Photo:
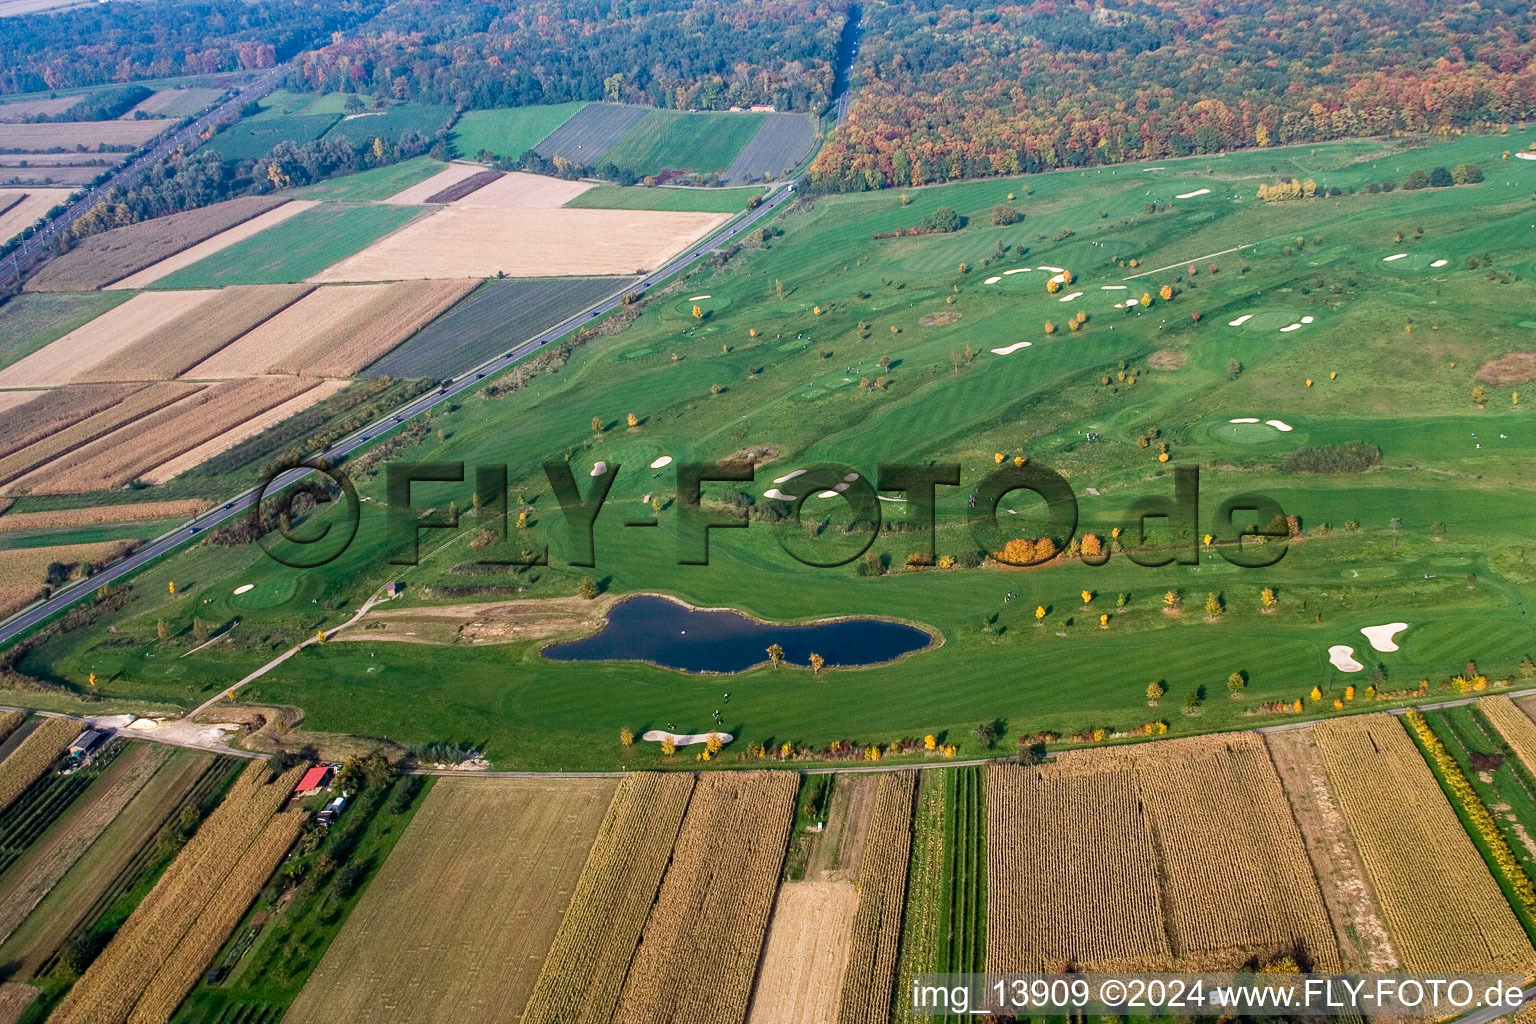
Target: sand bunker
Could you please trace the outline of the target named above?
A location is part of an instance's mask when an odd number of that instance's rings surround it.
[[[732,734],[721,732],[698,734],[676,734],[660,730],[651,730],[644,733],[640,739],[647,741],[659,742],[669,739],[678,747],[706,743],[710,736],[716,736],[725,744],[729,744],[734,738]]]
[[[1138,304],[1138,300],[1131,298],[1120,303],[1116,303],[1114,308],[1130,308]]]
[[[799,476],[803,475],[806,471],[802,469],[798,469],[780,477],[774,479],[774,484],[782,484]]]
[[[1288,333],[1300,329],[1303,324],[1299,323],[1294,323],[1280,329],[1281,333]]]
[[[1448,264],[1448,260],[1444,259],[1440,259],[1429,264],[1433,268],[1440,268],[1445,266]]]
[[[233,592],[236,596],[248,592],[254,588],[254,584],[245,584],[236,588]]]
[[[1245,314],[1229,322],[1229,326],[1241,326],[1252,318],[1253,314]]]
[[[850,484],[846,482],[842,482],[835,485],[832,489],[819,492],[816,496],[823,499],[835,497],[848,489]]]
[[[1536,153],[1523,152],[1519,152],[1515,154],[1518,159],[1529,160],[1536,160]]]
[[[1054,274],[1051,278],[1051,282],[1058,284],[1061,284],[1065,282],[1065,271]]]
[[[852,472],[844,476],[843,480],[848,483],[856,482],[859,478],[859,474],[856,472]]]
[[[1076,291],[1060,298],[1058,301],[1063,302],[1069,302],[1080,298],[1084,293],[1080,291]]]
[[[1268,425],[1277,429],[1283,432],[1289,432],[1294,429],[1292,426],[1278,419],[1270,419],[1265,421]]]
[[[1304,325],[1310,324],[1314,322],[1314,318],[1311,316],[1303,316],[1299,322]]]
[[[1406,629],[1408,625],[1402,621],[1386,624],[1361,628],[1361,633],[1366,636],[1373,648],[1379,652],[1393,652],[1399,650],[1399,646],[1394,640],[1395,634]]]
[[[1036,269],[1054,272],[1055,273],[1065,273],[1065,268],[1042,265],[1038,265]]]
[[[1244,417],[1242,418],[1234,418],[1229,420],[1229,423],[1236,424],[1255,424],[1261,421],[1256,417]]]
[[[1177,195],[1175,199],[1188,199],[1210,194],[1211,190],[1208,188],[1202,188],[1197,190]]]
[[[903,503],[907,501],[905,498],[889,497],[882,495],[878,495],[878,500],[882,501]]]
[[[595,462],[590,472],[590,476],[597,477],[604,475],[607,471],[607,466],[605,461],[600,460]]]
[[[673,457],[664,455],[654,460],[650,465],[651,469],[660,469],[672,463]]]
[[[1399,253],[1384,258],[1382,262],[1393,262],[1407,257],[1408,254],[1404,253]]]
[[[776,487],[773,487],[764,492],[765,497],[776,500],[791,501],[796,500],[794,495],[787,494],[783,492]]]
[[[1026,272],[1030,272],[1032,268],[1024,267],[1015,268],[1004,271],[1003,276],[1007,276]]]
[[[1127,290],[1128,286],[1122,285],[1104,285],[1099,287],[1102,290]]]
[[[999,282],[1001,280],[1001,276],[993,276],[988,278],[983,283],[989,285]]]
[[[1353,658],[1353,647],[1345,645],[1335,645],[1328,648],[1329,659],[1336,669],[1346,672],[1357,672],[1363,670],[1364,666]]]
[[[686,300],[691,302],[705,300],[713,297],[709,294],[703,294],[690,297]]]
[[[995,355],[1008,355],[1025,348],[1031,347],[1032,343],[1027,341],[1023,341],[1006,347],[990,349]]]

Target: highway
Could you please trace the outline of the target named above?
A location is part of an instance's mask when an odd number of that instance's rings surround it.
[[[700,243],[696,243],[662,267],[644,277],[640,285],[629,285],[542,333],[512,345],[505,352],[466,371],[336,443],[315,457],[333,467],[381,436],[422,413],[451,401],[497,371],[503,370],[582,325],[620,306],[623,295],[634,290],[643,293],[682,271],[769,216],[793,196],[797,182],[790,181],[767,196],[758,207],[745,212]],[[248,512],[261,493],[254,488],[144,545],[135,553],[94,575],[60,590],[48,600],[16,614],[0,625],[0,644],[7,643],[100,588],[124,578],[207,531]],[[267,486],[273,493],[302,480],[315,471],[301,467],[278,476]]]
[[[186,145],[188,151],[196,147],[199,133],[216,121],[269,94],[280,84],[287,70],[284,64],[253,80],[224,100],[209,108],[181,128],[157,138],[149,148],[120,166],[108,180],[94,187],[72,202],[40,230],[0,262],[0,287],[5,287],[26,271],[36,260],[50,253],[57,237],[94,206],[113,188],[130,186],[138,177],[171,154],[177,147]]]

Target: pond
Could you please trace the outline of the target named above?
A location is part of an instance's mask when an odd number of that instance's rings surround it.
[[[542,655],[555,661],[590,661],[613,660],[645,661],[689,673],[734,673],[767,662],[766,649],[775,642],[782,646],[787,662],[805,667],[812,652],[822,655],[828,667],[862,666],[886,662],[929,646],[934,638],[923,630],[899,622],[870,618],[856,618],[801,625],[761,623],[732,610],[695,610],[668,598],[641,596],[622,600],[610,610],[605,628],[590,637],[545,647]]]

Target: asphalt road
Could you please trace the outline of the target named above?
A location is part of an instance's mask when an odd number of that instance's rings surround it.
[[[108,180],[96,186],[69,204],[64,211],[0,262],[0,287],[8,285],[30,267],[32,263],[50,252],[56,238],[95,205],[114,187],[131,185],[142,174],[164,159],[179,146],[186,145],[189,152],[198,142],[197,135],[215,121],[272,92],[281,82],[288,68],[281,65],[254,79],[227,99],[205,111],[183,127],[158,138],[151,147],[123,164]]]
[[[428,410],[449,402],[493,373],[506,368],[585,323],[620,306],[623,294],[633,291],[644,292],[695,263],[707,253],[730,243],[733,239],[768,216],[793,197],[796,181],[774,191],[759,205],[645,277],[640,285],[626,287],[536,336],[513,344],[502,354],[473,367],[342,440],[316,457],[331,467],[398,426]],[[64,588],[48,600],[19,613],[0,624],[0,644],[7,643],[100,588],[128,576],[208,530],[247,513],[261,494],[255,487],[141,547],[136,553],[89,578]],[[267,486],[273,493],[304,479],[314,471],[301,467],[278,476]],[[251,97],[242,94],[241,103]]]

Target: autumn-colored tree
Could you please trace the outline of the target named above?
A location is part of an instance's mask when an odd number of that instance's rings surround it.
[[[1229,690],[1229,694],[1235,699],[1240,696],[1246,685],[1246,676],[1241,672],[1232,672],[1227,679],[1227,685]]]
[[[1084,534],[1081,542],[1080,549],[1081,555],[1086,558],[1098,558],[1102,552],[1102,541],[1096,534]]]
[[[1017,468],[1021,468],[1026,464],[1028,460],[1027,456],[1021,455],[1016,455],[1012,461],[1013,465]]]
[[[1209,618],[1216,618],[1222,615],[1224,611],[1224,607],[1220,598],[1216,593],[1212,592],[1207,595],[1204,605],[1205,614]]]
[[[825,662],[823,657],[817,653],[812,652],[809,656],[809,663],[814,675],[818,675]]]
[[[1140,300],[1140,304],[1144,307],[1149,307],[1153,301],[1150,293],[1144,293]]]
[[[1166,610],[1177,611],[1181,608],[1182,596],[1178,590],[1174,589],[1169,589],[1163,596],[1163,604]]]
[[[1355,687],[1352,685],[1347,685],[1344,694],[1344,700],[1349,701],[1353,701],[1355,698]]]
[[[997,554],[998,561],[1013,565],[1026,565],[1033,564],[1036,560],[1036,546],[1034,542],[1025,538],[1015,538],[1006,542],[1002,551]]]
[[[1075,278],[1070,270],[1063,270],[1060,275],[1063,284],[1071,285]]]
[[[1101,613],[1099,617],[1100,628],[1107,628],[1109,623],[1110,616],[1106,613]]]
[[[1271,612],[1277,607],[1277,598],[1276,593],[1273,588],[1266,587],[1261,590],[1260,599],[1261,609],[1266,612]]]
[[[1090,605],[1094,595],[1093,591],[1084,589],[1081,593],[1081,596],[1084,608],[1086,608]]]
[[[639,424],[639,420],[636,414],[632,413],[627,414],[626,420],[629,428],[636,428]]]
[[[156,632],[157,638],[161,641],[165,641],[169,640],[171,635],[169,627],[164,619],[158,619],[156,625]]]
[[[723,747],[723,739],[718,733],[712,732],[706,736],[705,745],[705,752],[712,756],[720,751]]]
[[[1035,616],[1037,620],[1037,625],[1043,625],[1043,621],[1047,613],[1044,605],[1039,605],[1035,611]]]
[[[1471,394],[1471,400],[1474,405],[1481,406],[1485,404],[1486,400],[1486,393],[1485,388],[1481,385],[1477,385],[1473,387]]]
[[[578,593],[581,598],[588,600],[593,600],[599,595],[599,587],[597,582],[593,577],[583,575],[578,585]]]
[[[660,749],[662,754],[666,757],[670,758],[676,753],[676,744],[674,739],[669,735],[661,739]]]
[[[1159,290],[1159,296],[1165,301],[1171,300],[1173,296],[1173,290],[1170,284],[1163,284]]]
[[[776,668],[783,664],[785,657],[784,650],[780,644],[774,643],[766,649],[772,667]]]
[[[1155,681],[1149,684],[1146,689],[1147,700],[1149,705],[1156,706],[1166,691],[1166,687],[1160,682]]]
[[[1048,293],[1053,294],[1057,293],[1060,289],[1061,283],[1056,277],[1053,277],[1047,281],[1047,289]]]
[[[695,304],[692,306],[691,313],[695,319],[702,319],[704,315],[704,311],[700,305]]]
[[[592,430],[596,433],[602,433],[604,430],[602,419],[597,416],[593,416],[591,422]]]
[[[928,734],[924,736],[924,749],[930,751],[935,750],[937,745],[936,737],[932,734]]]
[[[629,727],[623,727],[620,731],[619,739],[622,746],[627,748],[632,746],[634,739],[634,733]]]
[[[1043,330],[1046,335],[1052,335],[1056,332],[1056,328],[1053,322],[1047,320],[1044,324]]]
[[[1312,701],[1317,702],[1321,701],[1323,696],[1321,690],[1315,685],[1310,692],[1309,696]]]

